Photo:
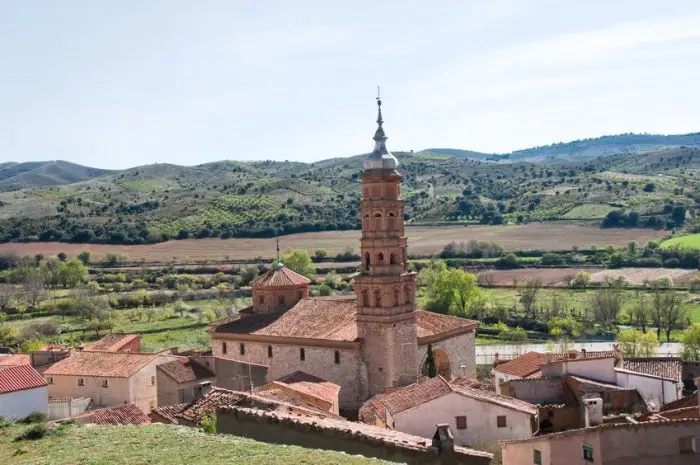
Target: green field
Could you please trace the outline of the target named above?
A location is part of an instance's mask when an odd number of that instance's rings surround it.
[[[339,464],[343,465],[373,463],[378,464],[387,462],[335,452],[301,448],[296,446],[274,445],[229,435],[218,435],[202,433],[192,428],[161,425],[133,426],[110,426],[88,427],[76,425],[67,425],[54,430],[52,434],[34,441],[15,441],[16,437],[32,426],[14,425],[0,429],[0,463],[18,465],[57,465],[80,464],[103,465],[165,464],[172,465],[248,464],[254,463],[288,465],[314,465]]]
[[[660,245],[664,248],[668,248],[677,246],[691,248],[700,249],[700,234],[694,234],[673,238],[665,241]]]
[[[562,216],[562,218],[569,219],[578,219],[601,218],[605,217],[609,212],[614,210],[614,208],[606,204],[583,204],[575,207]]]

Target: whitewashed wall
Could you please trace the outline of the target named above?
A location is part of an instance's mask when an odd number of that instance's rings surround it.
[[[46,386],[37,388],[0,394],[0,416],[4,417],[6,420],[22,418],[33,412],[39,412],[47,415],[48,407],[48,392]]]

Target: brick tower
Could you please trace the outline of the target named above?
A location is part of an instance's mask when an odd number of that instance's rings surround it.
[[[418,376],[415,304],[416,275],[407,271],[407,240],[404,234],[404,201],[400,197],[401,176],[396,170],[399,161],[387,150],[381,110],[381,101],[378,97],[378,127],[374,136],[375,149],[364,163],[365,173],[361,176],[363,196],[361,203],[362,234],[361,241],[362,269],[355,279],[355,288],[358,298],[357,318],[358,336],[363,339],[363,353],[368,375],[368,392],[370,396],[383,392],[389,388],[415,382]]]

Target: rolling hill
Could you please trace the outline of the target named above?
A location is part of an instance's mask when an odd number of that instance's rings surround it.
[[[0,192],[17,190],[26,188],[52,186],[72,183],[91,179],[106,174],[108,170],[87,167],[65,161],[57,161],[35,162],[16,163],[10,162],[0,164]]]

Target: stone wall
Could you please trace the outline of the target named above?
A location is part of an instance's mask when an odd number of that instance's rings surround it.
[[[560,403],[566,399],[561,378],[537,378],[533,379],[511,380],[501,385],[501,394],[536,404]]]
[[[449,357],[451,369],[451,377],[476,377],[475,330],[468,333],[452,337],[432,344],[433,349],[441,349],[445,351]],[[421,344],[418,348],[419,351],[418,360],[421,367],[424,363],[427,355],[427,344]]]
[[[217,432],[252,438],[260,441],[301,446],[309,448],[333,450],[409,464],[433,465],[444,464],[485,465],[491,462],[492,454],[454,446],[446,441],[439,441],[434,448],[432,440],[404,434],[359,423],[330,419],[313,419],[243,408],[223,408],[217,412]]]
[[[231,390],[247,392],[256,387],[264,385],[268,382],[268,367],[259,365],[255,365],[219,357],[215,357],[213,366],[216,374],[215,386]]]

